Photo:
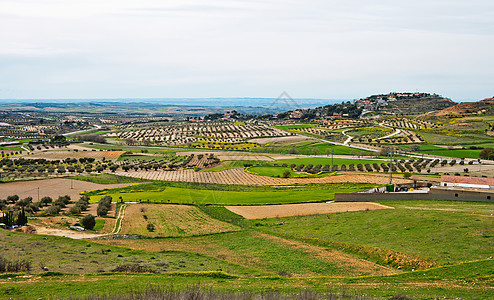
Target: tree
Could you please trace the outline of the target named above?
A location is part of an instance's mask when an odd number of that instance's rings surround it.
[[[51,203],[53,201],[51,197],[47,196],[43,197],[40,201],[43,206],[49,204],[47,203]]]
[[[411,145],[409,147],[410,151],[415,151],[413,152],[418,151],[420,150],[420,145],[416,144]]]
[[[23,226],[27,224],[28,222],[27,215],[26,217],[25,211],[23,206],[17,218],[16,225]]]
[[[18,201],[19,200],[19,196],[17,195],[12,195],[7,197],[8,202],[14,203]]]
[[[490,160],[494,160],[494,149],[490,148],[485,148],[479,153],[479,157],[482,159]]]
[[[87,230],[92,230],[94,227],[96,223],[95,218],[93,215],[90,214],[85,216],[81,219],[81,225]]]

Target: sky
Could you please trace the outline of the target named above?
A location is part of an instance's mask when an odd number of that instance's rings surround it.
[[[323,0],[247,0],[14,0],[0,0],[0,99],[40,99],[55,98],[72,99],[93,98],[260,97],[275,98],[285,91],[293,98],[356,99],[379,93],[415,91],[437,93],[457,101],[472,101],[494,96],[494,1],[490,0],[406,0],[343,1]]]

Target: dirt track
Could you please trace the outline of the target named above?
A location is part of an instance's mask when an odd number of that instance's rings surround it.
[[[25,198],[29,196],[33,198],[33,201],[38,201],[38,187],[39,189],[39,197],[40,199],[45,196],[49,196],[55,199],[62,195],[69,195],[73,200],[77,200],[81,192],[100,189],[122,187],[132,184],[106,184],[106,185],[74,180],[73,179],[72,184],[70,179],[56,178],[57,179],[52,179],[28,181],[23,181],[4,183],[0,183],[0,199],[4,199],[11,195],[17,194],[20,198]]]
[[[190,169],[174,171],[128,171],[130,172],[119,171],[115,172],[116,175],[155,180],[189,182],[211,183],[224,184],[251,185],[285,185],[296,184],[319,183],[344,183],[348,182],[355,183],[364,183],[387,184],[389,180],[388,175],[382,174],[347,174],[317,178],[279,178],[256,175],[245,172],[243,168],[237,168],[216,172],[196,172]],[[405,183],[411,181],[398,178],[394,178],[394,183]]]
[[[245,206],[225,206],[226,208],[235,213],[242,216],[247,219],[257,219],[268,218],[283,217],[322,214],[354,211],[386,209],[392,209],[392,207],[370,202],[333,202],[331,203],[309,203],[299,204],[277,205]]]

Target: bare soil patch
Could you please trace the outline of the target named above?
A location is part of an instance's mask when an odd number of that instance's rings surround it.
[[[323,214],[367,210],[390,209],[394,209],[392,207],[370,202],[332,202],[330,203],[309,203],[299,204],[277,205],[244,206],[224,206],[229,210],[248,219],[258,219],[267,218],[284,217]]]
[[[86,239],[97,238],[102,236],[105,234],[99,234],[83,232],[75,231],[76,230],[62,229],[55,228],[40,226],[34,226],[36,230],[35,232],[36,234],[51,235],[64,237],[68,237],[74,239]]]
[[[21,181],[5,183],[0,183],[0,199],[4,199],[8,196],[17,194],[21,198],[32,197],[34,202],[38,201],[38,194],[40,199],[45,196],[51,197],[55,200],[58,196],[65,195],[69,195],[72,200],[78,200],[81,192],[93,190],[122,187],[132,185],[132,183],[122,184],[99,184],[88,182],[68,179],[60,178],[54,179],[27,181]]]

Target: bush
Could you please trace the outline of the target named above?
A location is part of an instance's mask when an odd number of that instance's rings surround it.
[[[61,209],[61,207],[57,205],[52,205],[50,206],[46,209],[45,210],[46,213],[51,215],[55,215],[59,214],[59,213]]]
[[[73,215],[77,215],[81,213],[81,207],[80,207],[76,205],[74,206],[73,206],[69,209],[69,213]]]
[[[90,214],[85,216],[81,219],[81,225],[87,230],[92,230],[94,227],[96,223],[95,218],[93,215]]]

